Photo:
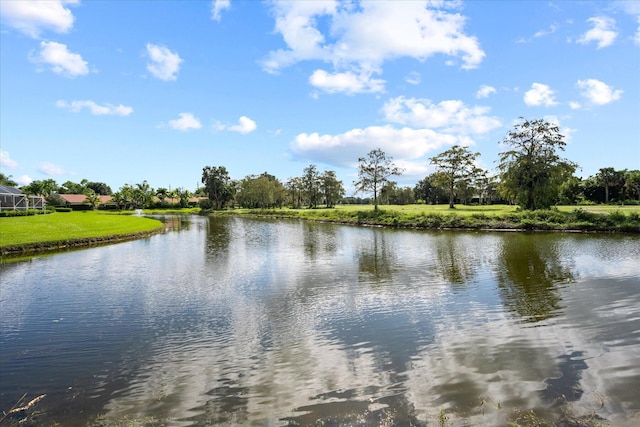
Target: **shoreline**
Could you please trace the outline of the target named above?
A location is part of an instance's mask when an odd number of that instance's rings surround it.
[[[592,223],[583,223],[579,225],[571,224],[551,224],[543,221],[523,222],[511,222],[501,218],[484,218],[474,225],[466,225],[464,221],[470,221],[466,217],[452,213],[439,214],[438,221],[434,224],[420,223],[426,218],[418,216],[401,219],[391,216],[391,222],[377,221],[371,218],[362,219],[355,217],[353,219],[339,218],[332,219],[321,216],[304,216],[297,212],[293,214],[284,214],[280,212],[261,212],[251,211],[246,212],[230,211],[213,211],[205,214],[215,216],[242,216],[251,218],[299,220],[313,222],[355,226],[378,227],[392,229],[445,231],[472,231],[495,232],[544,232],[582,234],[594,234],[598,233],[607,234],[634,235],[640,234],[640,225],[622,227],[609,225],[605,227]],[[455,224],[447,224],[445,219],[454,219]]]
[[[80,248],[85,248],[123,242],[146,238],[164,232],[164,225],[153,230],[122,234],[102,236],[68,239],[44,242],[38,242],[0,247],[0,256],[44,254],[49,252]]]

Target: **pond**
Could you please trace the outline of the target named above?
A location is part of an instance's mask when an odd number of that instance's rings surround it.
[[[263,220],[234,217],[167,217],[169,232],[141,240],[0,264],[0,411],[10,409],[25,393],[27,400],[46,393],[34,408],[31,421],[40,425],[105,426],[128,420],[150,425],[201,426],[221,423],[235,425],[496,425],[575,422],[621,426],[640,425],[640,240],[639,236],[591,234],[468,232],[397,230],[290,221]],[[18,424],[19,416],[9,416],[5,422]]]

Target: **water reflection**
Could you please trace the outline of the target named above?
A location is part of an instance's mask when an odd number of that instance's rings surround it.
[[[525,322],[538,322],[556,316],[561,308],[561,297],[558,287],[563,284],[574,282],[575,278],[570,261],[562,258],[557,237],[544,235],[533,238],[526,234],[517,234],[504,239],[501,248],[496,273],[501,295],[507,308],[519,314]]]
[[[517,414],[533,410],[542,421],[554,422],[568,410],[577,416],[595,411],[618,427],[636,424],[640,405],[636,390],[640,389],[640,276],[631,267],[640,247],[638,238],[611,239],[601,236],[414,232],[234,218],[193,218],[189,228],[139,241],[37,259],[0,270],[2,284],[0,303],[0,409],[8,407],[23,393],[48,393],[41,409],[63,426],[85,426],[99,412],[110,421],[156,419],[171,425],[309,425],[320,424],[379,425],[437,425],[440,411],[447,413],[450,425],[509,425]],[[602,255],[603,240],[613,246],[625,274],[606,277],[599,265],[613,260]],[[602,393],[605,404],[594,408],[594,398]]]
[[[390,282],[392,278],[394,261],[393,256],[394,252],[387,247],[385,234],[382,230],[372,229],[368,239],[362,241],[359,250],[357,259],[360,273],[360,281],[371,283],[375,285]]]
[[[438,269],[445,281],[452,284],[461,285],[469,283],[477,271],[477,265],[476,258],[470,252],[474,246],[468,240],[468,236],[461,236],[457,234],[447,233],[439,236],[435,241],[436,253],[438,261]]]

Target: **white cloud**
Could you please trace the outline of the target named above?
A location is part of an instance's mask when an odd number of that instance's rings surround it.
[[[478,91],[476,93],[476,98],[480,99],[482,98],[486,98],[493,94],[497,93],[497,89],[493,87],[488,85],[482,85]]]
[[[62,168],[58,166],[48,162],[44,162],[39,165],[38,170],[40,172],[46,175],[62,175],[66,173]]]
[[[447,145],[463,144],[467,145],[472,142],[470,139],[449,134],[439,133],[429,129],[396,128],[390,125],[383,126],[373,126],[362,129],[353,129],[344,133],[335,135],[312,133],[302,133],[296,136],[290,147],[291,151],[297,156],[332,165],[343,167],[354,167],[357,158],[362,157],[371,150],[379,148],[398,161],[409,162],[415,161],[428,153]]]
[[[0,150],[0,165],[11,169],[14,169],[18,167],[18,163],[12,159],[11,158],[8,152]]]
[[[230,0],[214,0],[212,6],[212,19],[216,21],[220,21],[221,19],[221,12],[226,9],[230,9]]]
[[[74,77],[88,74],[89,70],[86,61],[83,60],[80,54],[69,52],[66,45],[61,43],[50,41],[41,41],[40,46],[41,50],[37,56],[30,54],[30,61],[37,63],[48,64],[53,72],[68,77]]]
[[[33,179],[27,175],[23,175],[19,177],[14,180],[21,186],[28,185],[32,182],[33,182]]]
[[[147,70],[155,77],[162,80],[169,81],[176,80],[180,69],[180,65],[183,61],[178,54],[170,51],[167,47],[153,44],[147,42],[146,49],[150,60],[147,64]]]
[[[610,86],[596,79],[587,79],[585,80],[577,80],[576,86],[582,90],[581,94],[592,104],[597,105],[605,105],[617,100],[620,99],[623,92],[622,90],[615,90]]]
[[[534,34],[533,38],[538,38],[543,37],[550,34],[555,33],[558,27],[557,24],[553,24],[547,29],[540,30]]]
[[[56,101],[56,106],[60,108],[66,108],[73,112],[78,112],[84,108],[89,109],[93,115],[111,115],[128,116],[133,112],[133,108],[121,104],[116,106],[111,104],[99,105],[93,101],[89,100],[80,100],[69,103],[63,100]]]
[[[386,121],[415,127],[440,129],[444,132],[450,133],[473,134],[480,134],[488,132],[501,126],[500,119],[486,115],[490,112],[490,107],[469,107],[459,100],[446,100],[435,104],[426,99],[405,98],[401,96],[387,100],[382,109]]]
[[[38,38],[42,31],[49,30],[59,33],[66,33],[73,27],[74,21],[74,17],[70,10],[64,5],[80,3],[76,0],[17,0],[15,1],[0,1],[0,10],[3,23],[18,30],[27,35],[33,38]]]
[[[330,74],[323,70],[317,70],[310,76],[309,81],[311,85],[329,93],[343,92],[347,94],[351,94],[367,92],[383,92],[385,80],[371,78],[371,73],[361,73],[357,75],[351,72],[339,73]]]
[[[410,84],[415,85],[417,85],[421,83],[421,74],[415,71],[410,73],[405,77],[405,81]]]
[[[640,17],[638,17],[637,20],[638,24],[638,28],[635,34],[633,39],[635,44],[638,45],[640,45]]]
[[[525,104],[529,106],[538,106],[542,105],[547,106],[551,106],[558,105],[554,98],[554,91],[547,85],[539,83],[533,83],[531,89],[525,92],[524,99]]]
[[[587,44],[593,41],[597,42],[597,48],[599,49],[612,45],[618,35],[615,29],[615,19],[603,16],[602,16],[600,17],[593,17],[588,19],[587,22],[593,23],[593,28],[586,32],[583,36],[578,39],[578,43]]]
[[[179,114],[179,118],[175,120],[170,120],[168,123],[171,128],[175,130],[183,131],[187,131],[195,129],[200,129],[202,126],[199,120],[190,113],[184,112]]]
[[[214,129],[221,131],[225,130],[233,132],[237,132],[242,134],[246,134],[254,131],[257,127],[256,122],[249,118],[245,116],[241,116],[238,121],[238,125],[225,125],[218,122],[214,125]]]
[[[570,101],[569,104],[570,108],[574,110],[581,109],[582,107],[582,105],[578,102],[574,101]]]
[[[477,67],[485,56],[476,38],[464,33],[465,17],[446,8],[455,4],[424,0],[401,2],[361,2],[356,5],[350,2],[324,1],[303,2],[277,1],[272,2],[276,22],[274,30],[282,35],[287,48],[270,52],[262,62],[265,71],[274,73],[297,62],[308,60],[318,60],[333,63],[334,74],[315,75],[315,79],[331,76],[335,78],[355,80],[351,87],[359,87],[366,91],[376,91],[383,81],[371,79],[371,74],[381,74],[384,61],[404,57],[410,57],[422,61],[438,53],[461,61],[461,67],[467,69]],[[358,86],[363,80],[361,76],[369,76],[365,81],[376,82],[374,86],[365,84]],[[319,22],[327,23],[327,30],[320,26]]]

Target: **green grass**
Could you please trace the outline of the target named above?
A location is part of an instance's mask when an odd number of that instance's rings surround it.
[[[550,210],[534,211],[521,211],[516,206],[500,205],[474,206],[456,205],[455,209],[449,209],[447,205],[382,205],[376,212],[372,205],[343,205],[330,209],[238,209],[214,213],[214,215],[226,214],[241,214],[273,217],[278,218],[290,218],[364,225],[378,225],[402,228],[459,229],[511,229],[577,231],[608,231],[640,233],[640,206],[628,206],[623,210],[616,206],[564,206]]]
[[[128,215],[121,215],[96,211],[85,211],[81,212],[55,213],[44,215],[0,218],[0,248],[5,247],[76,240],[130,235],[138,233],[147,233],[162,228],[162,222],[153,219]]]

